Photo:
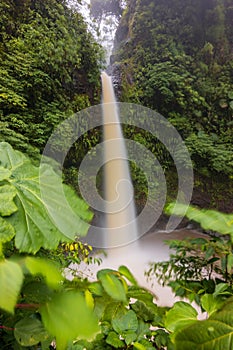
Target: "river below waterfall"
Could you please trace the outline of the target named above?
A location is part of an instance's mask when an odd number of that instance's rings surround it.
[[[122,265],[126,265],[134,275],[140,285],[152,291],[157,297],[157,304],[161,306],[171,306],[179,299],[175,298],[170,288],[160,286],[153,278],[153,286],[152,282],[148,281],[144,273],[146,269],[148,269],[150,262],[155,262],[167,260],[171,251],[169,251],[169,247],[164,243],[165,240],[190,238],[201,237],[206,237],[206,235],[194,230],[182,229],[167,233],[163,231],[149,233],[143,236],[138,240],[130,244],[123,246],[106,250],[107,256],[97,255],[103,259],[100,267],[95,264],[89,265],[82,264],[77,266],[72,267],[80,271],[91,280],[96,279],[96,274],[99,269],[107,268],[116,269]]]

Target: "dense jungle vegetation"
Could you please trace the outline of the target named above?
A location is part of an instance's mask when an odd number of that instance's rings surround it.
[[[129,1],[109,0],[103,1],[91,0],[90,14],[97,28],[104,16],[111,15],[116,18],[119,25],[116,32],[114,50],[111,60],[113,73],[117,82],[120,100],[126,102],[134,102],[153,109],[165,116],[177,129],[185,141],[191,155],[196,172],[193,204],[204,206],[212,206],[229,212],[233,209],[230,199],[232,192],[233,148],[232,143],[233,137],[232,116],[233,110],[232,5],[230,0],[189,1],[159,1],[133,0]],[[0,96],[1,122],[1,131],[0,138],[35,158],[39,156],[55,126],[68,116],[100,101],[100,71],[103,67],[103,51],[87,29],[87,25],[74,6],[68,7],[67,1],[9,1],[1,2],[1,31],[0,35],[1,47],[1,91]],[[74,146],[65,160],[67,182],[77,188],[75,181],[77,167],[88,149],[99,141],[101,136],[97,129],[85,135]],[[138,130],[133,130],[134,137],[155,153],[165,169],[169,168],[174,172],[169,156],[159,144],[149,135],[138,135]],[[134,169],[133,178],[137,197],[143,202],[146,197],[146,183],[139,171]],[[132,136],[132,129],[126,128],[125,132],[128,138]],[[167,176],[169,183],[173,176],[168,171]],[[205,201],[202,195],[208,191]]]
[[[1,49],[0,54],[1,64],[0,68],[1,84],[0,102],[1,116],[1,139],[7,141],[17,148],[34,157],[42,151],[55,126],[66,117],[99,101],[100,74],[102,58],[102,50],[87,29],[87,25],[81,15],[76,11],[69,8],[65,0],[37,1],[1,1],[0,6],[1,15],[0,20],[0,41]]]
[[[111,60],[115,72],[118,76],[121,101],[129,101],[141,104],[156,110],[168,119],[177,129],[185,141],[191,155],[196,172],[196,189],[214,194],[210,182],[220,183],[220,177],[225,185],[232,192],[233,153],[233,50],[232,20],[233,12],[232,2],[227,0],[189,1],[169,1],[131,0],[124,11],[116,33],[114,53]],[[220,188],[215,187],[214,191],[218,192],[219,199],[212,201],[212,205],[218,205],[221,200],[221,191],[224,186]],[[207,187],[203,187],[199,182],[205,182]],[[208,206],[212,200],[207,199]],[[232,207],[229,200],[228,207]],[[205,205],[204,200],[201,205]]]
[[[92,247],[78,240],[86,234],[93,216],[86,203],[77,196],[77,167],[86,151],[101,139],[100,130],[96,129],[84,135],[73,146],[67,156],[64,169],[66,184],[61,184],[59,175],[48,163],[38,168],[40,156],[51,133],[60,122],[74,113],[100,102],[100,72],[104,63],[103,50],[89,30],[87,24],[78,10],[83,0],[72,1],[72,6],[65,0],[0,0],[0,310],[0,348],[8,350],[49,350],[101,350],[119,349],[142,350],[233,350],[233,290],[232,286],[233,256],[233,215],[210,210],[200,210],[194,207],[168,205],[166,213],[184,216],[200,224],[205,231],[219,233],[203,239],[169,242],[173,250],[169,261],[152,264],[147,274],[149,278],[157,277],[163,285],[170,285],[178,296],[187,298],[187,302],[178,302],[171,308],[157,306],[154,294],[140,287],[127,267],[121,265],[117,271],[109,269],[99,270],[95,283],[77,275],[71,280],[64,279],[64,269],[70,269],[70,263],[92,262],[94,258],[90,254]],[[90,14],[97,24],[105,14],[112,14],[119,22],[115,40],[114,54],[111,59],[112,70],[118,83],[118,93],[121,101],[138,103],[154,109],[166,117],[177,129],[185,140],[194,163],[196,188],[202,192],[202,198],[210,196],[206,206],[221,207],[226,211],[232,211],[233,147],[233,44],[232,27],[233,7],[230,0],[126,0],[91,0]],[[154,152],[162,163],[172,187],[173,166],[163,147],[142,130],[130,129],[126,126],[124,130],[127,135],[131,134]],[[138,198],[146,197],[145,180],[137,168],[133,175]],[[206,320],[198,320],[196,310],[190,305],[195,300]],[[68,208],[64,196],[70,201]]]
[[[59,350],[125,349],[138,350],[211,350],[232,349],[233,301],[232,277],[233,261],[233,215],[220,213],[212,210],[205,211],[183,205],[167,208],[168,213],[174,212],[174,207],[177,215],[186,215],[191,220],[197,221],[205,230],[218,231],[218,237],[173,241],[169,244],[173,250],[169,261],[153,263],[147,275],[153,279],[155,275],[161,283],[170,285],[178,297],[185,297],[199,305],[204,320],[198,320],[196,309],[188,302],[178,301],[171,307],[159,307],[156,303],[156,295],[138,285],[137,281],[126,266],[120,266],[118,270],[104,269],[98,271],[97,280],[93,282],[81,277],[69,266],[70,262],[89,261],[91,248],[77,240],[77,232],[81,237],[86,234],[92,215],[85,202],[79,199],[71,188],[66,185],[59,186],[60,177],[47,163],[40,169],[32,164],[29,158],[22,153],[13,149],[8,142],[0,142],[0,286],[0,343],[2,349]],[[64,278],[64,268],[68,269],[74,278],[70,280]],[[69,199],[69,207],[64,200],[63,191]],[[45,188],[44,196],[41,195],[41,185]],[[52,209],[54,215],[48,214],[48,208]]]

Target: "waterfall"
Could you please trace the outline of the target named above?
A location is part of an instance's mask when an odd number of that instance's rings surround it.
[[[111,78],[106,73],[102,73],[102,106],[103,116],[104,146],[104,185],[105,209],[105,224],[104,247],[111,248],[125,245],[138,239],[138,232],[135,217],[134,193],[130,173],[127,152],[123,135],[119,116],[112,82]]]
[[[138,126],[157,136],[173,156],[175,149],[170,141],[175,139],[182,150],[184,150],[182,141],[178,134],[165,118],[146,109],[138,106],[136,107],[129,104],[124,108],[116,101],[111,77],[102,72],[102,105],[91,110],[90,117],[93,122],[92,126],[103,126],[103,141],[100,148],[96,148],[94,153],[96,160],[93,174],[88,172],[92,170],[84,162],[85,179],[96,178],[97,171],[103,166],[104,180],[104,195],[97,197],[92,186],[97,183],[92,180],[86,188],[85,197],[101,216],[96,218],[99,226],[92,224],[85,241],[97,248],[105,248],[103,253],[94,251],[93,255],[102,258],[102,263],[100,267],[94,263],[86,265],[83,261],[81,265],[70,264],[71,268],[79,272],[80,270],[92,280],[97,271],[104,268],[117,269],[122,265],[126,265],[134,275],[140,285],[151,290],[158,296],[158,306],[171,306],[180,299],[174,296],[170,287],[163,287],[158,285],[157,281],[153,281],[153,286],[146,279],[144,272],[149,268],[148,263],[155,261],[165,261],[169,259],[170,250],[163,240],[176,239],[185,239],[185,237],[204,237],[201,233],[185,229],[176,231],[156,230],[148,232],[153,225],[158,219],[164,206],[166,195],[166,189],[164,175],[161,170],[154,171],[153,176],[148,182],[149,190],[152,182],[160,184],[156,193],[158,198],[154,198],[154,191],[148,191],[147,208],[145,216],[140,226],[140,220],[138,220],[138,228],[136,222],[136,214],[134,202],[134,193],[129,168],[129,158],[135,157],[145,173],[151,175],[152,169],[150,165],[152,161],[158,166],[156,157],[148,158],[147,150],[135,147],[135,153],[130,152],[129,143],[124,139],[120,122],[127,124],[128,110],[135,112],[135,119],[140,115],[141,120],[137,119],[132,125]],[[177,162],[179,178],[187,180],[180,181],[179,188],[180,194],[188,185],[188,190],[184,191],[188,199],[192,186],[192,173],[186,174],[186,169]],[[82,116],[79,121],[87,119],[88,115]],[[89,159],[89,163],[94,164],[94,157]],[[102,220],[102,212],[105,217],[103,224]],[[149,158],[149,167],[145,166]],[[188,155],[184,153],[189,161]],[[128,148],[127,155],[126,143]]]

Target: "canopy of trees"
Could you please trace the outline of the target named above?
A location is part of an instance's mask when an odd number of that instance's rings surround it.
[[[168,0],[155,1],[151,0],[131,0],[121,19],[115,38],[115,52],[112,58],[112,62],[121,67],[121,101],[130,101],[142,104],[158,111],[172,122],[185,140],[197,168],[204,172],[224,173],[231,176],[233,171],[233,72],[233,44],[232,25],[233,9],[231,0],[210,0],[206,1],[198,0],[178,0],[174,1]]]
[[[87,27],[81,15],[69,8],[65,0],[49,0],[45,1],[31,0],[15,1],[8,0],[0,2],[0,114],[0,139],[11,143],[15,147],[35,156],[42,150],[53,129],[66,115],[77,111],[97,102],[99,97],[99,74],[102,58],[102,50],[87,30]]]

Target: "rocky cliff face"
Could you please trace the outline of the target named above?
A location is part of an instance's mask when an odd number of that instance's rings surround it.
[[[149,64],[153,64],[172,60],[178,55],[188,55],[192,57],[197,57],[201,60],[208,66],[214,63],[223,65],[232,58],[233,52],[232,17],[233,15],[233,8],[230,0],[188,0],[129,0],[128,5],[123,14],[115,35],[113,54],[110,62],[114,73],[114,66],[120,64],[123,72],[133,70],[131,80],[133,80],[135,71],[141,66],[145,67]],[[119,76],[118,67],[115,73]],[[127,65],[127,70],[123,67]]]
[[[116,89],[116,92],[119,99],[121,95],[121,89],[124,78],[124,73],[128,63],[123,61],[127,57],[128,47],[129,46],[133,36],[132,25],[134,15],[138,5],[137,6],[138,0],[132,0],[128,2],[128,5],[124,12],[122,16],[118,27],[115,34],[114,43],[112,54],[110,58],[110,64],[108,68],[108,73],[112,76],[114,85]]]

